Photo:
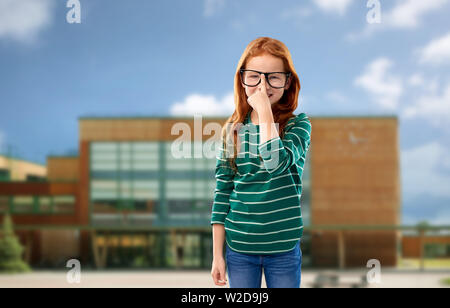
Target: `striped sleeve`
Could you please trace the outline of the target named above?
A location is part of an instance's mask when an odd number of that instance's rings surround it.
[[[301,156],[306,155],[310,145],[311,136],[311,123],[308,117],[303,112],[294,118],[293,124],[288,123],[285,128],[285,135],[282,141],[279,135],[259,145],[259,150],[266,169],[272,176],[281,175],[292,166],[297,163]]]
[[[234,172],[227,162],[225,153],[228,153],[221,146],[218,151],[218,155],[216,157],[216,165],[215,172],[216,184],[216,188],[214,192],[214,202],[212,206],[211,225],[217,223],[221,224],[225,224],[225,219],[227,215],[230,208],[229,200],[231,192],[234,188]]]

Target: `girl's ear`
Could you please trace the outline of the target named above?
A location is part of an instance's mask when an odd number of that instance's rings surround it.
[[[292,75],[290,75],[288,79],[287,85],[285,86],[285,90],[288,90],[291,84],[292,79]]]

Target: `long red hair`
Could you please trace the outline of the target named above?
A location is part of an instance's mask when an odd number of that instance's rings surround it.
[[[222,130],[222,143],[225,150],[227,150],[228,140],[233,140],[232,152],[235,153],[226,159],[236,174],[237,168],[235,161],[237,155],[238,131],[248,113],[252,108],[247,101],[247,96],[241,80],[240,69],[245,68],[250,59],[254,57],[269,54],[282,59],[284,66],[285,72],[291,72],[291,79],[289,89],[285,90],[283,95],[279,102],[272,105],[272,111],[275,123],[279,123],[279,134],[282,139],[284,135],[284,128],[287,122],[292,116],[298,105],[298,97],[300,89],[300,82],[294,67],[290,52],[283,42],[267,37],[260,37],[250,42],[244,51],[238,63],[234,79],[234,96],[235,110],[232,115],[228,118]]]

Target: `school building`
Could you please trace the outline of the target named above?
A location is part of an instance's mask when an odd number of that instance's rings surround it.
[[[45,167],[29,163],[10,157],[0,157],[0,220],[5,212],[11,213],[16,231],[26,249],[25,258],[34,266],[64,266],[67,260],[74,258],[96,267],[209,267],[212,257],[212,245],[210,215],[215,185],[215,155],[208,157],[201,151],[210,145],[209,127],[222,127],[226,119],[222,117],[202,117],[200,123],[192,117],[82,117],[78,119],[79,131],[79,156],[49,156]],[[396,266],[402,238],[400,230],[384,227],[401,225],[401,194],[398,119],[394,116],[310,117],[312,125],[311,144],[303,174],[302,213],[305,226],[302,247],[304,266],[325,267],[365,267],[368,259],[378,259],[384,266]],[[176,158],[172,147],[185,131],[189,146],[184,149],[191,157]]]

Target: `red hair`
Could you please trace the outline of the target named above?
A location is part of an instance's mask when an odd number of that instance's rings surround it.
[[[238,63],[234,79],[234,96],[235,110],[232,115],[228,118],[222,130],[222,143],[225,150],[227,149],[227,144],[226,140],[233,140],[233,156],[227,158],[232,169],[237,173],[237,167],[235,161],[237,154],[238,129],[245,119],[246,116],[252,108],[247,101],[247,96],[241,80],[240,69],[244,68],[253,57],[269,54],[279,58],[283,61],[285,72],[291,72],[291,79],[289,89],[285,90],[282,97],[278,103],[272,105],[272,111],[275,123],[279,123],[279,134],[282,139],[284,135],[284,128],[287,122],[292,116],[298,105],[298,97],[300,89],[300,82],[294,67],[290,52],[283,42],[267,37],[260,37],[250,42],[244,51]]]

